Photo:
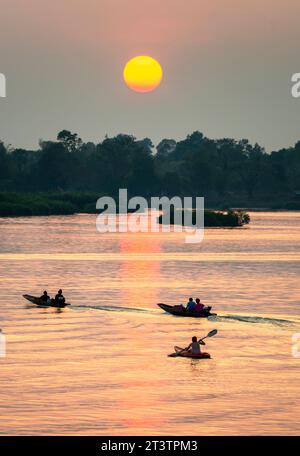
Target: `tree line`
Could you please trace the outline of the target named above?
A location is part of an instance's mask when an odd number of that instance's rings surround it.
[[[226,138],[216,140],[205,137],[201,132],[197,131],[189,135],[183,140],[164,139],[155,147],[149,138],[139,140],[130,135],[120,134],[112,138],[106,137],[101,143],[83,142],[77,134],[63,129],[57,136],[56,141],[40,141],[38,150],[29,150],[7,146],[0,140],[0,192],[95,192],[99,194],[116,195],[119,188],[128,188],[129,194],[149,197],[155,195],[204,196],[211,205],[222,206],[260,204],[300,204],[293,201],[300,191],[300,140],[295,146],[268,153],[258,144],[252,144],[246,139],[238,140]]]

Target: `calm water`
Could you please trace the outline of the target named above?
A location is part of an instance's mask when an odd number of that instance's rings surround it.
[[[185,245],[183,234],[98,234],[95,228],[95,215],[59,217],[0,219],[0,325],[7,336],[7,357],[0,359],[0,434],[109,434],[113,435],[206,434],[300,434],[300,359],[291,355],[291,336],[300,331],[299,299],[300,295],[300,213],[253,213],[251,227],[239,229],[207,229],[203,244]],[[157,302],[171,303],[186,302],[189,295],[198,296],[218,312],[218,317],[204,321],[172,317],[156,307]],[[175,344],[185,346],[193,335],[204,335],[213,328],[218,328],[218,335],[208,341],[206,349],[211,353],[213,359],[193,361],[182,358],[168,358]],[[64,310],[35,308],[20,297],[24,293],[39,294],[45,289],[54,294],[60,286],[73,306]]]

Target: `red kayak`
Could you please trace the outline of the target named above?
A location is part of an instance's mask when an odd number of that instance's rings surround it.
[[[211,358],[210,354],[205,352],[202,352],[198,354],[195,354],[189,351],[183,351],[181,350],[185,350],[183,348],[176,346],[175,345],[174,349],[177,354],[177,356],[192,358],[197,359],[207,359]],[[182,353],[178,353],[181,352],[182,351]]]

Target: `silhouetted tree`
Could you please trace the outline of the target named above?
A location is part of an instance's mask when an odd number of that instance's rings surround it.
[[[271,200],[278,197],[285,201],[300,190],[300,141],[292,147],[275,151],[269,154],[258,144],[251,145],[247,139],[237,140],[230,138],[212,139],[205,137],[203,133],[196,131],[177,143],[174,139],[164,139],[157,145],[156,154],[152,141],[148,138],[137,140],[133,135],[121,134],[111,138],[107,136],[98,145],[91,142],[83,143],[77,134],[63,129],[57,136],[57,141],[41,141],[39,149],[35,151],[6,147],[0,140],[0,189],[11,191],[48,191],[59,190],[96,192],[100,194],[116,195],[119,188],[127,188],[132,195],[136,194],[144,196],[158,195],[204,196],[214,204],[225,205],[229,202]]]
[[[71,187],[72,189],[73,176],[74,160],[71,154],[66,149],[63,143],[59,143],[48,141],[41,143],[41,147],[40,158],[37,165],[39,186],[43,190],[56,190],[60,189],[65,190]]]
[[[8,183],[11,176],[11,172],[9,164],[9,159],[8,155],[7,150],[3,142],[0,141],[0,188],[5,187]]]
[[[58,133],[57,138],[58,141],[62,142],[65,148],[68,152],[74,152],[80,148],[82,144],[82,140],[78,136],[76,133],[74,134],[67,130],[62,130],[62,131]]]

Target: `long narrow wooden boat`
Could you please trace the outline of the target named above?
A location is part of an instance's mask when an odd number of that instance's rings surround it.
[[[158,303],[157,305],[162,309],[167,312],[173,315],[185,317],[202,318],[206,318],[210,316],[214,316],[218,314],[215,313],[211,313],[210,310],[201,313],[197,312],[191,312],[181,308],[180,306],[172,306],[162,303]]]
[[[50,307],[63,308],[70,305],[69,303],[60,304],[58,305],[53,298],[50,303],[46,303],[39,298],[37,297],[26,294],[22,296],[30,302],[37,305],[37,306],[46,307]]]

